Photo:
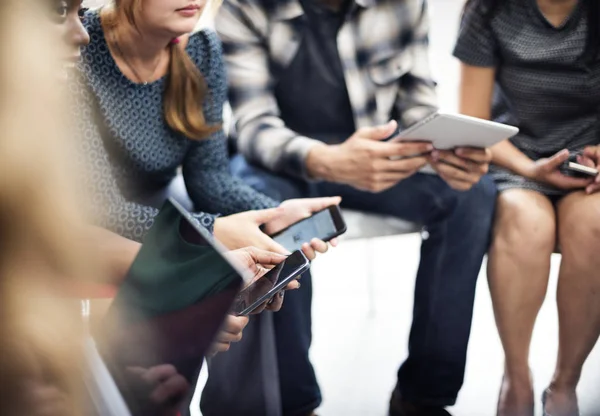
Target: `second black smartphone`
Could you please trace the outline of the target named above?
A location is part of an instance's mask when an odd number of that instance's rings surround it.
[[[292,281],[309,269],[310,265],[309,261],[301,251],[295,251],[282,262],[269,271],[240,292],[234,301],[233,312],[238,315],[248,315],[265,302],[281,291]]]

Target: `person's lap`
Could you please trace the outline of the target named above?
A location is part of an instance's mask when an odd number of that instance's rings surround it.
[[[451,210],[460,198],[467,198],[477,193],[479,188],[492,188],[493,184],[489,178],[484,178],[481,183],[474,188],[473,192],[462,192],[453,190],[440,178],[436,175],[422,174],[418,173],[382,193],[374,193],[358,190],[350,186],[327,182],[315,183],[306,183],[298,179],[276,175],[261,168],[248,164],[241,156],[236,155],[231,164],[233,174],[241,178],[252,187],[279,200],[307,197],[342,196],[342,207],[367,212],[395,216],[401,219],[423,225],[437,220],[441,211]]]

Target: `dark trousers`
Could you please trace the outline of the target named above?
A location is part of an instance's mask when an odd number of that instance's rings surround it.
[[[422,243],[420,264],[416,279],[413,319],[409,342],[409,356],[398,371],[398,388],[405,399],[416,403],[445,406],[453,405],[463,382],[476,285],[483,258],[488,248],[497,191],[490,177],[485,177],[468,192],[454,191],[436,175],[417,174],[384,192],[376,194],[360,191],[348,186],[330,183],[309,183],[276,175],[248,164],[240,155],[231,160],[232,172],[256,189],[276,199],[340,195],[344,207],[369,212],[390,215],[424,225],[429,235]],[[282,403],[284,414],[296,415],[295,410],[313,408],[320,403],[320,391],[308,355],[311,338],[311,311],[312,289],[309,276],[304,276],[301,289],[287,295],[282,311],[275,315],[275,331]]]

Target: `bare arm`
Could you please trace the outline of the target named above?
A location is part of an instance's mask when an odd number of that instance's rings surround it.
[[[461,70],[460,97],[460,112],[463,114],[484,119],[491,119],[491,109],[495,78],[496,71],[494,67],[478,67],[461,63]],[[528,177],[535,163],[528,157],[515,147],[508,139],[492,147],[492,163],[510,170],[521,176]]]
[[[88,235],[99,260],[100,258],[100,264],[106,267],[105,272],[100,274],[103,279],[102,283],[118,286],[124,279],[141,247],[140,243],[128,239],[105,229],[94,226],[90,226]]]

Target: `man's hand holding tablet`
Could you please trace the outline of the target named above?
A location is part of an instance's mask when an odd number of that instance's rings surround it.
[[[388,141],[392,142],[429,141],[435,149],[429,156],[429,164],[453,189],[464,191],[468,190],[474,185],[487,173],[492,157],[490,147],[518,133],[518,129],[515,127],[463,115],[436,112],[407,129],[400,132]]]
[[[387,124],[375,127],[361,128],[343,143],[334,145],[318,144],[310,150],[306,159],[306,168],[311,177],[337,183],[346,184],[360,190],[375,192],[381,192],[392,187],[402,180],[411,176],[428,163],[427,155],[434,149],[430,143],[418,142],[394,143],[385,141],[397,130],[397,124],[394,120]]]
[[[492,158],[492,154],[490,148],[468,148],[460,147],[453,150],[434,150],[430,156],[430,165],[451,188],[461,191],[467,191],[480,181],[481,177],[487,173]]]

